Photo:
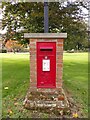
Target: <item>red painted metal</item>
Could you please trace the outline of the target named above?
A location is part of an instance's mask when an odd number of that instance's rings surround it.
[[[55,88],[56,86],[56,42],[37,42],[37,88]],[[50,70],[48,71],[43,71],[43,60],[50,60]]]

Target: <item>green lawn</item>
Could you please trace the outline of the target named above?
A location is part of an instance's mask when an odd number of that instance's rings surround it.
[[[86,53],[65,53],[64,56],[64,69],[63,73],[64,87],[66,89],[71,93],[73,98],[75,99],[76,103],[80,103],[81,105],[82,107],[83,105],[83,111],[85,115],[87,115],[88,109],[88,54]]]
[[[29,117],[33,117],[29,110],[23,109],[22,103],[29,87],[29,54],[15,54],[11,53],[9,54],[2,54],[2,85],[3,83],[2,90],[3,92],[2,97],[3,104],[2,107],[2,116],[5,117],[9,116],[13,118],[20,117],[24,118]],[[87,99],[88,83],[88,54],[86,53],[64,53],[64,71],[63,76],[64,84],[64,88],[68,90],[71,94],[75,100],[77,102],[83,105],[83,111],[84,112],[86,116],[87,112]],[[41,114],[40,118],[41,117],[44,117],[42,118],[49,116],[46,114]]]

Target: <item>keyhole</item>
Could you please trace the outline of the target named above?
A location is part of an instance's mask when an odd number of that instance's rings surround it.
[[[47,59],[47,56],[45,56],[45,59]]]

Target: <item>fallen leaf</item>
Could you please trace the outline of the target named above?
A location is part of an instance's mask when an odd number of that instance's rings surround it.
[[[18,98],[14,98],[15,102],[17,99]]]
[[[77,113],[73,113],[73,118],[78,118],[78,114]]]
[[[62,110],[59,112],[61,116],[62,114],[63,116],[63,110]]]
[[[8,109],[8,113],[11,114],[13,113],[12,110]]]
[[[13,104],[16,106],[19,104],[16,102]]]
[[[5,90],[9,89],[7,88],[9,87],[4,87]]]

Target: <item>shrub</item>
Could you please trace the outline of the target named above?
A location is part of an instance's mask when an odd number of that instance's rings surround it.
[[[2,53],[7,53],[7,50],[6,49],[2,49]]]

